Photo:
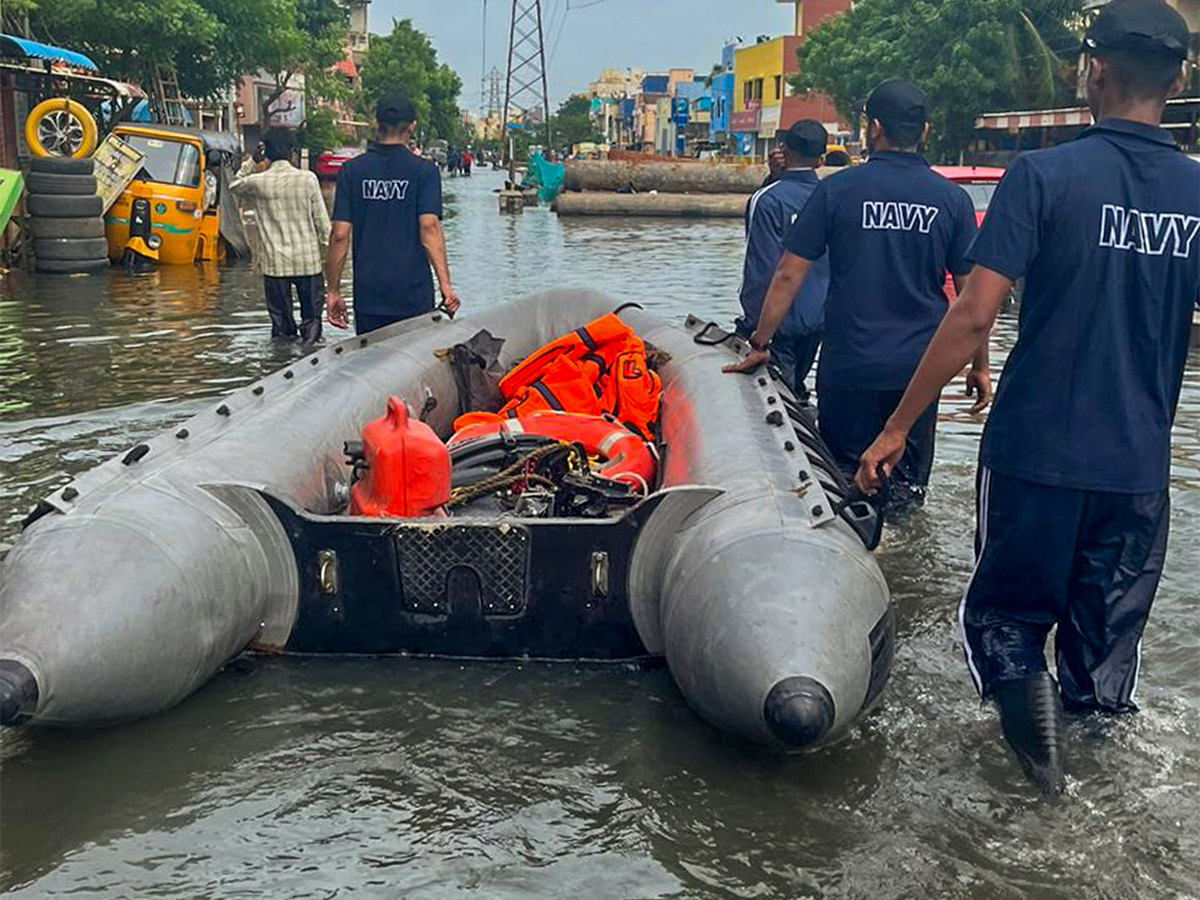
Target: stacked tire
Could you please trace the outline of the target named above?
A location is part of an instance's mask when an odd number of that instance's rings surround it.
[[[33,158],[26,182],[26,205],[30,217],[37,271],[51,273],[74,273],[99,271],[109,266],[108,249],[102,215],[102,198],[98,195],[93,160],[54,156]]]

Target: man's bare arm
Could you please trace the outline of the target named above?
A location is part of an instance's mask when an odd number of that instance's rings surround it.
[[[459,299],[452,285],[448,263],[443,229],[439,217],[434,214],[423,214],[419,216],[420,232],[420,241],[434,269],[445,307],[452,316],[458,311]]]
[[[330,233],[326,264],[326,303],[330,323],[339,327],[348,327],[348,320],[346,304],[340,293],[340,283],[351,240],[351,223],[343,221],[333,221]]]
[[[789,310],[795,297],[812,268],[812,261],[785,250],[778,264],[767,292],[753,337],[760,344],[769,343]],[[724,367],[724,372],[751,372],[768,360],[768,351],[752,351],[739,363]]]
[[[903,455],[909,431],[925,409],[937,398],[941,390],[969,361],[985,340],[1013,284],[1012,280],[985,267],[977,266],[960,296],[943,319],[897,407],[888,420],[883,431],[862,456],[855,483],[864,492],[876,491]]]

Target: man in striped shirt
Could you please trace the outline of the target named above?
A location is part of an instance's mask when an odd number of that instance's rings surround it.
[[[298,334],[293,312],[292,288],[296,293],[301,312],[299,334],[306,345],[314,342],[321,337],[324,294],[322,271],[324,252],[329,243],[330,221],[315,173],[296,168],[292,162],[296,149],[293,133],[288,128],[269,128],[263,138],[267,166],[261,170],[253,158],[248,159],[230,185],[230,190],[254,211],[258,230],[258,250],[264,278],[264,292],[274,338],[294,338]]]

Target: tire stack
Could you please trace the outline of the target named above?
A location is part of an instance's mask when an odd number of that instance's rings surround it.
[[[33,158],[26,184],[26,206],[30,215],[37,271],[49,273],[76,273],[98,271],[109,267],[108,250],[102,213],[102,198],[98,195],[93,160],[51,156]]]

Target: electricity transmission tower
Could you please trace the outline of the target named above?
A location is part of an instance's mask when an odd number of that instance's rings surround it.
[[[499,69],[494,66],[487,74],[487,88],[485,114],[486,118],[494,119],[500,116],[501,110],[501,83],[502,77]]]
[[[481,53],[481,66],[480,109],[480,117],[484,118],[486,114],[486,109],[485,104],[487,100],[486,88],[488,75],[486,68],[487,55],[486,51],[487,21],[487,0],[483,0],[482,5],[482,30]]]
[[[519,110],[523,127],[528,130],[539,118],[545,129],[545,144],[548,149],[551,145],[550,123],[541,6],[541,0],[512,0],[509,44],[503,115],[503,134],[506,138],[512,114]]]

